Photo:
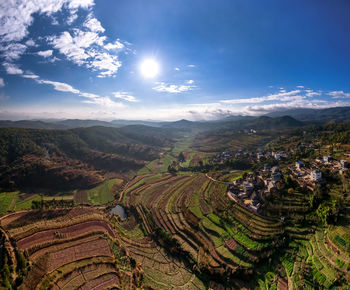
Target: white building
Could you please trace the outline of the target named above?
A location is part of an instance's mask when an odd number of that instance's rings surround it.
[[[244,182],[243,185],[244,191],[245,193],[249,193],[253,191],[254,187],[252,183],[248,182]]]
[[[323,161],[325,162],[329,162],[331,160],[331,156],[328,155],[324,155],[326,156],[323,156]]]
[[[342,168],[347,168],[348,167],[348,163],[347,160],[340,160],[340,165],[341,163]]]
[[[271,180],[268,184],[268,187],[267,188],[270,193],[272,189],[276,188],[276,182],[272,181]]]
[[[322,173],[318,170],[315,170],[311,171],[311,180],[316,182],[321,180],[322,178]]]
[[[281,155],[277,153],[276,153],[274,157],[275,157],[276,160],[280,160],[281,159]]]

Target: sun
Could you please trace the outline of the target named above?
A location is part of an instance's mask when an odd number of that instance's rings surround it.
[[[146,59],[142,61],[140,65],[140,71],[142,75],[146,78],[153,78],[158,75],[159,71],[159,66],[158,62],[153,59]]]

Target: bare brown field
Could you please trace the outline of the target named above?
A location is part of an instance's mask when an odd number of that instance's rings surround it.
[[[111,237],[115,238],[115,235],[111,227],[107,222],[99,220],[100,221],[89,221],[66,227],[57,229],[53,229],[40,232],[38,232],[30,236],[17,241],[17,246],[23,251],[35,246],[41,245],[49,242],[53,243],[58,240],[65,239],[71,239],[75,237],[83,234],[87,232],[104,232],[108,233]]]
[[[50,272],[57,268],[61,267],[61,266],[73,261],[77,261],[88,257],[99,256],[112,256],[111,250],[110,250],[108,242],[104,239],[99,239],[97,240],[88,242],[61,250],[55,252],[49,253],[48,258],[48,264],[47,271]]]
[[[90,202],[88,200],[87,190],[77,190],[74,194],[74,200],[75,204],[90,204]]]
[[[102,211],[96,208],[76,208],[69,210],[27,211],[2,217],[2,225],[6,227],[10,237],[14,240],[19,251],[24,252],[30,263],[30,269],[20,289],[105,289],[109,287],[116,287],[132,289],[141,275],[139,268],[135,269],[131,267],[130,257],[125,255],[125,250],[121,247],[114,229],[108,221],[108,216]]]

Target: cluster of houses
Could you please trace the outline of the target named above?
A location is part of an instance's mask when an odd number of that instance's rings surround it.
[[[338,171],[340,174],[344,174],[348,169],[349,164],[348,164],[347,160],[341,160],[339,161],[332,158],[331,156],[326,155],[321,159],[317,159],[313,162],[313,166],[323,168],[327,168],[334,172]]]
[[[284,158],[287,158],[287,153],[283,151],[269,151],[259,150],[256,152],[251,152],[239,150],[234,152],[229,152],[225,151],[220,153],[215,156],[214,155],[213,161],[216,163],[223,163],[228,160],[234,158],[245,158],[252,162],[258,162],[262,160],[266,160],[270,159],[278,161]]]
[[[251,174],[247,174],[243,177],[229,183],[228,194],[227,192],[229,198],[234,201],[256,213],[260,210],[263,200],[263,195],[276,189],[277,185],[283,178],[283,174],[278,166],[271,167],[270,163],[265,163],[263,169],[255,172]],[[320,170],[327,168],[334,172],[339,171],[340,175],[348,170],[349,165],[346,160],[342,160],[338,161],[333,159],[329,156],[323,156],[323,159],[316,159],[307,166],[301,161],[297,161],[294,166],[289,167],[289,172],[291,177],[298,182],[301,187],[306,188],[313,191],[316,186],[321,186],[325,182],[322,176],[322,171]],[[285,152],[256,152],[256,158],[258,159],[259,154],[263,154],[263,156],[274,157],[277,161],[284,156]],[[239,153],[245,154],[242,152],[236,152]]]
[[[333,159],[331,156],[326,155],[321,159],[316,159],[310,163],[310,166],[306,166],[302,161],[297,161],[294,166],[291,167],[291,176],[298,182],[301,187],[305,187],[312,190],[317,186],[321,186],[324,182],[322,178],[322,174],[321,170],[327,168],[333,172],[339,171],[340,175],[344,173],[348,170],[348,163],[346,160],[342,160],[338,161]]]
[[[263,170],[257,171],[253,174],[247,174],[244,178],[240,178],[234,181],[229,183],[228,195],[230,199],[242,205],[256,213],[258,212],[262,204],[263,196],[266,192],[270,192],[276,187],[278,182],[282,180],[283,176],[278,166],[275,166],[271,168],[270,164],[266,163]]]

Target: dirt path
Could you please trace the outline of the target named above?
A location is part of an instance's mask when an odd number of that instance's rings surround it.
[[[223,184],[228,184],[228,182],[225,182],[217,180],[213,178],[206,173],[205,176],[212,181],[217,182]]]

